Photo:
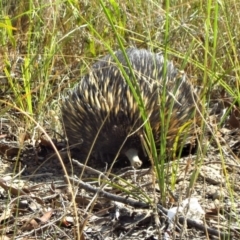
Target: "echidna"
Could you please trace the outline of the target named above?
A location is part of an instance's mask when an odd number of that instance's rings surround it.
[[[188,124],[187,137],[194,135],[195,124],[193,112],[196,105],[196,96],[192,86],[186,76],[175,68],[171,62],[166,63],[162,54],[155,54],[143,49],[131,48],[125,51],[131,65],[132,73],[130,70],[125,57],[122,51],[115,52],[115,57],[108,55],[102,58],[93,65],[88,74],[84,76],[81,80],[69,94],[64,98],[62,106],[62,112],[63,122],[70,147],[73,144],[80,154],[88,154],[91,149],[94,156],[107,156],[113,158],[120,152],[120,155],[125,155],[129,160],[132,166],[136,168],[140,167],[142,163],[139,157],[144,155],[140,138],[144,135],[144,125],[137,101],[134,97],[130,88],[124,77],[123,69],[131,81],[135,79],[141,94],[141,95],[156,144],[159,146],[160,132],[162,129],[160,118],[160,111],[161,93],[163,88],[164,78],[164,61],[166,68],[165,80],[166,88],[166,99],[165,107],[166,123],[169,116],[167,136],[167,147],[172,148],[176,140],[181,144],[186,140],[186,131],[182,131]],[[120,63],[122,68],[118,67]]]

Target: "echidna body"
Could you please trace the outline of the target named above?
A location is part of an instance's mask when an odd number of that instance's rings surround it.
[[[143,151],[140,137],[144,136],[144,122],[138,104],[118,64],[121,64],[130,81],[134,82],[134,78],[140,91],[144,106],[145,111],[152,129],[153,134],[156,145],[159,146],[160,142],[160,131],[164,130],[160,120],[160,111],[161,95],[164,82],[166,83],[165,114],[166,116],[165,125],[168,121],[167,142],[167,147],[172,148],[176,140],[182,145],[184,138],[186,141],[186,131],[182,131],[185,125],[191,125],[188,128],[188,137],[194,134],[193,113],[195,106],[195,94],[191,85],[184,74],[180,73],[171,62],[165,62],[163,55],[152,53],[146,50],[132,49],[125,50],[135,77],[132,76],[123,53],[120,51],[114,52],[118,62],[110,55],[101,59],[93,65],[88,74],[84,76],[81,80],[63,101],[62,110],[63,121],[67,137],[70,145],[74,145],[80,154],[88,154],[91,149],[93,154],[100,156],[110,156],[114,158],[118,152],[128,158],[132,166],[137,168],[141,166],[142,162],[139,157],[143,155]],[[164,81],[164,61],[166,66],[166,77]]]

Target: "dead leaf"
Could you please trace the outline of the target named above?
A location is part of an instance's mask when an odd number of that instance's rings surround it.
[[[12,238],[10,238],[5,235],[1,235],[1,236],[0,240],[10,240]]]
[[[49,211],[44,213],[44,214],[40,219],[42,223],[46,223],[51,217],[53,213],[53,209],[49,210]]]
[[[35,219],[31,219],[31,220],[26,222],[21,228],[22,231],[30,231],[30,230],[39,228],[40,225],[38,223]]]
[[[239,128],[240,127],[240,123],[235,114],[236,111],[232,111],[232,112],[228,121],[229,125],[233,128]]]
[[[4,220],[6,222],[7,221],[11,219],[12,219],[12,211],[11,210],[7,205],[6,209],[5,209],[0,217],[0,222],[1,224]]]
[[[12,186],[8,186],[5,181],[1,180],[0,181],[0,186],[6,191],[8,191],[12,194],[17,196],[22,195],[27,195],[30,193],[28,192],[24,192],[26,191],[22,189],[18,189]]]
[[[31,139],[30,133],[26,132],[21,132],[20,134],[19,132],[18,140],[20,145],[23,145],[25,141],[29,140],[30,139]]]
[[[40,138],[40,142],[39,145],[43,147],[45,147],[49,149],[52,149],[53,151],[53,147],[52,144],[50,140],[46,135],[42,134]],[[52,141],[55,145],[55,140],[53,140]]]
[[[66,227],[70,227],[74,225],[74,221],[73,217],[69,217],[65,216],[61,221],[61,226]]]
[[[6,138],[7,136],[7,134],[1,134],[0,136],[0,140],[2,138]]]
[[[18,156],[19,153],[21,149],[17,147],[13,147],[9,144],[8,146],[8,144],[4,144],[0,143],[0,155],[5,156],[12,158],[13,157]]]

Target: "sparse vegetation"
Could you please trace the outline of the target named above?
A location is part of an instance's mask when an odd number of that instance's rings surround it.
[[[181,203],[184,198],[197,197],[205,210],[205,220],[202,225],[217,230],[228,239],[239,239],[238,195],[239,163],[239,112],[240,98],[239,83],[240,65],[239,61],[240,11],[240,2],[236,0],[205,1],[175,0],[158,1],[152,0],[143,1],[89,0],[58,0],[54,1],[40,0],[1,0],[0,5],[0,152],[2,156],[2,166],[0,186],[2,196],[0,212],[1,236],[5,239],[20,239],[33,233],[35,229],[39,229],[31,239],[46,239],[50,234],[53,239],[98,239],[97,231],[101,232],[103,239],[157,239],[164,232],[157,223],[161,214],[157,210],[160,203],[168,209]],[[162,144],[160,150],[156,149],[150,135],[146,136],[147,151],[151,154],[155,167],[147,178],[144,171],[144,179],[140,178],[140,172],[130,173],[129,180],[124,173],[106,172],[101,174],[90,169],[89,178],[84,177],[84,181],[93,181],[99,191],[91,195],[86,195],[87,188],[81,182],[82,178],[73,180],[69,169],[78,168],[64,162],[59,155],[56,161],[48,159],[52,142],[57,146],[55,139],[59,140],[64,133],[61,123],[59,108],[63,94],[80,80],[80,76],[88,72],[89,68],[99,57],[131,46],[150,49],[155,52],[163,52],[166,58],[172,60],[179,69],[184,70],[191,79],[193,85],[201,89],[202,115],[202,133],[199,138],[199,147],[197,153],[184,160],[175,155],[175,161],[166,162],[166,130],[162,134]],[[108,216],[108,233],[104,233],[94,218],[98,214],[103,218],[102,212],[108,208],[114,213],[119,206],[116,202],[107,203],[101,198],[107,186],[112,190],[142,203],[141,207],[151,206],[150,217],[142,213],[152,224],[139,221],[127,225],[124,221],[113,226],[109,223],[112,219]],[[184,227],[175,232],[175,227],[171,231],[171,239],[198,239],[202,238],[211,239],[212,233],[205,235],[204,231],[194,229],[187,234]],[[33,207],[27,218],[20,203],[29,198],[31,203],[36,203],[39,213]],[[26,151],[26,143],[37,151],[29,158],[20,155],[22,150]],[[67,175],[66,193],[55,181]],[[26,170],[18,174],[26,163],[26,159],[31,160],[27,165],[33,164],[32,171]],[[39,174],[45,175],[43,187],[37,185]],[[76,188],[77,182],[85,188],[84,192]],[[39,171],[40,165],[51,164],[45,169]],[[135,206],[129,202],[126,210],[135,211],[128,206]],[[5,168],[14,167],[10,175]],[[37,160],[36,153],[40,148],[41,153]],[[13,222],[22,228],[20,230],[13,226]],[[33,220],[39,217],[41,224]],[[5,160],[14,158],[13,163]],[[164,115],[159,117],[164,123]],[[143,230],[151,226],[150,231]],[[61,162],[58,169],[56,162]],[[77,176],[82,176],[82,169]],[[143,185],[148,180],[149,186]],[[74,221],[69,220],[69,216],[73,217]],[[214,180],[209,177],[219,177]],[[92,232],[87,231],[91,226]],[[164,104],[164,93],[162,97]]]

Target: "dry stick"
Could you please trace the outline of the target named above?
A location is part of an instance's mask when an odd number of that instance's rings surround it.
[[[118,196],[114,194],[112,194],[98,188],[93,187],[89,184],[82,181],[81,180],[70,177],[68,178],[75,182],[79,184],[79,186],[87,191],[91,192],[95,194],[98,193],[98,195],[114,201],[117,201],[131,206],[137,208],[147,208],[151,205],[146,203],[141,202],[125,197]],[[229,239],[231,235],[227,233],[223,233],[211,228],[205,226],[194,221],[189,219],[185,219],[184,217],[179,217],[179,222],[183,224],[186,220],[188,226],[194,227],[199,230],[206,232],[209,234],[220,237],[222,239]],[[168,211],[168,210],[159,204],[157,204],[158,209],[166,215],[167,215]]]
[[[79,184],[80,187],[86,190],[95,194],[98,192],[99,196],[105,197],[108,199],[130,205],[134,207],[145,208],[149,207],[149,204],[143,203],[129,198],[118,196],[114,194],[112,194],[98,188],[92,187],[91,185],[80,180],[72,177],[70,177],[70,179],[78,184]],[[163,208],[165,212],[167,210]]]
[[[78,160],[72,159],[73,163],[75,164],[82,169],[90,171],[91,173],[99,175],[100,177],[103,176],[106,180],[110,180],[109,179],[106,175],[106,174],[100,171],[88,166],[85,164],[80,163]]]

